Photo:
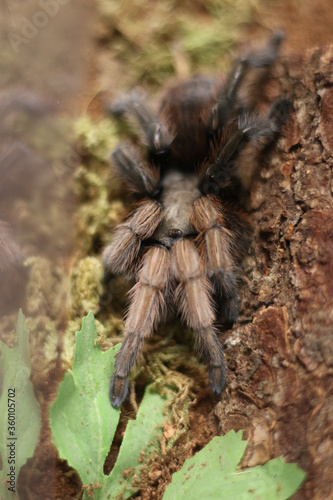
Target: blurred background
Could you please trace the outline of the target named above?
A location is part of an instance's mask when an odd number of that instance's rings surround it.
[[[71,184],[74,169],[79,158],[73,147],[72,121],[77,105],[77,99],[85,81],[90,58],[89,49],[91,38],[91,8],[82,1],[79,7],[74,7],[71,2],[43,1],[36,2],[21,0],[11,2],[5,0],[1,2],[0,25],[0,67],[0,132],[1,136],[0,151],[0,230],[1,314],[7,315],[23,304],[25,280],[29,271],[24,263],[28,257],[40,256],[56,262],[68,255],[73,243],[72,216],[75,204]]]

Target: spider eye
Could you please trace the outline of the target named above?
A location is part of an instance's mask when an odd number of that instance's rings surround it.
[[[172,238],[178,238],[182,236],[183,234],[183,232],[179,229],[173,229],[175,228],[168,230],[168,236]]]

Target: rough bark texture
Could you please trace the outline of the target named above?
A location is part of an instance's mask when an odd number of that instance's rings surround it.
[[[296,462],[307,472],[307,481],[293,499],[333,499],[332,471],[333,459],[333,202],[332,194],[333,104],[333,47],[311,50],[303,59],[288,60],[282,79],[282,88],[293,100],[293,110],[284,133],[258,183],[256,193],[253,197],[253,222],[255,231],[252,255],[245,262],[247,282],[242,289],[243,314],[239,326],[232,331],[226,340],[229,375],[227,392],[215,409],[223,433],[233,428],[245,429],[250,442],[244,462],[251,466],[265,462],[273,456],[284,455],[287,461]]]

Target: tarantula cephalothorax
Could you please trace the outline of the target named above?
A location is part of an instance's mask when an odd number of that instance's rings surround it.
[[[141,94],[134,92],[116,102],[111,110],[114,114],[126,116],[136,121],[142,131],[147,150],[147,160],[142,160],[134,145],[121,144],[112,154],[115,167],[130,189],[136,192],[142,200],[124,223],[118,226],[112,241],[103,253],[106,270],[114,274],[124,274],[137,278],[130,294],[130,301],[125,324],[127,336],[117,356],[110,388],[110,398],[113,407],[119,407],[128,394],[128,374],[134,363],[143,340],[153,332],[170,308],[174,308],[195,334],[197,351],[209,363],[209,382],[213,392],[219,395],[224,387],[226,371],[223,350],[215,330],[217,305],[225,321],[230,324],[237,319],[239,308],[237,289],[237,264],[248,243],[246,226],[235,207],[250,185],[257,163],[256,156],[274,141],[286,119],[290,104],[288,99],[280,99],[274,102],[265,116],[261,117],[257,111],[258,91],[276,59],[282,38],[281,34],[275,33],[264,49],[238,60],[225,84],[218,80],[198,77],[177,86],[168,91],[156,116],[148,109]]]

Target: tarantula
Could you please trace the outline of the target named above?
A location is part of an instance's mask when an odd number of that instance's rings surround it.
[[[224,84],[218,79],[197,77],[171,88],[166,94],[157,115],[150,110],[141,94],[133,92],[113,104],[111,110],[114,114],[132,119],[140,126],[147,151],[146,160],[141,159],[138,151],[133,145],[121,144],[112,154],[114,166],[129,188],[137,193],[141,200],[125,222],[117,227],[112,241],[104,251],[103,257],[106,271],[135,277],[136,282],[130,292],[130,301],[125,323],[127,335],[117,356],[110,387],[110,400],[114,407],[120,407],[128,392],[128,374],[135,361],[142,342],[152,333],[171,308],[176,309],[187,326],[195,332],[197,351],[209,365],[209,383],[213,393],[220,394],[225,384],[226,372],[223,350],[216,333],[217,304],[226,323],[232,324],[238,318],[239,304],[237,288],[238,265],[241,253],[248,246],[248,231],[237,207],[250,185],[257,163],[256,156],[273,143],[286,119],[290,103],[287,98],[280,98],[272,104],[265,116],[260,116],[257,110],[258,92],[246,92],[249,86],[261,92],[262,85],[276,59],[282,39],[281,33],[274,33],[265,48],[238,60]]]

